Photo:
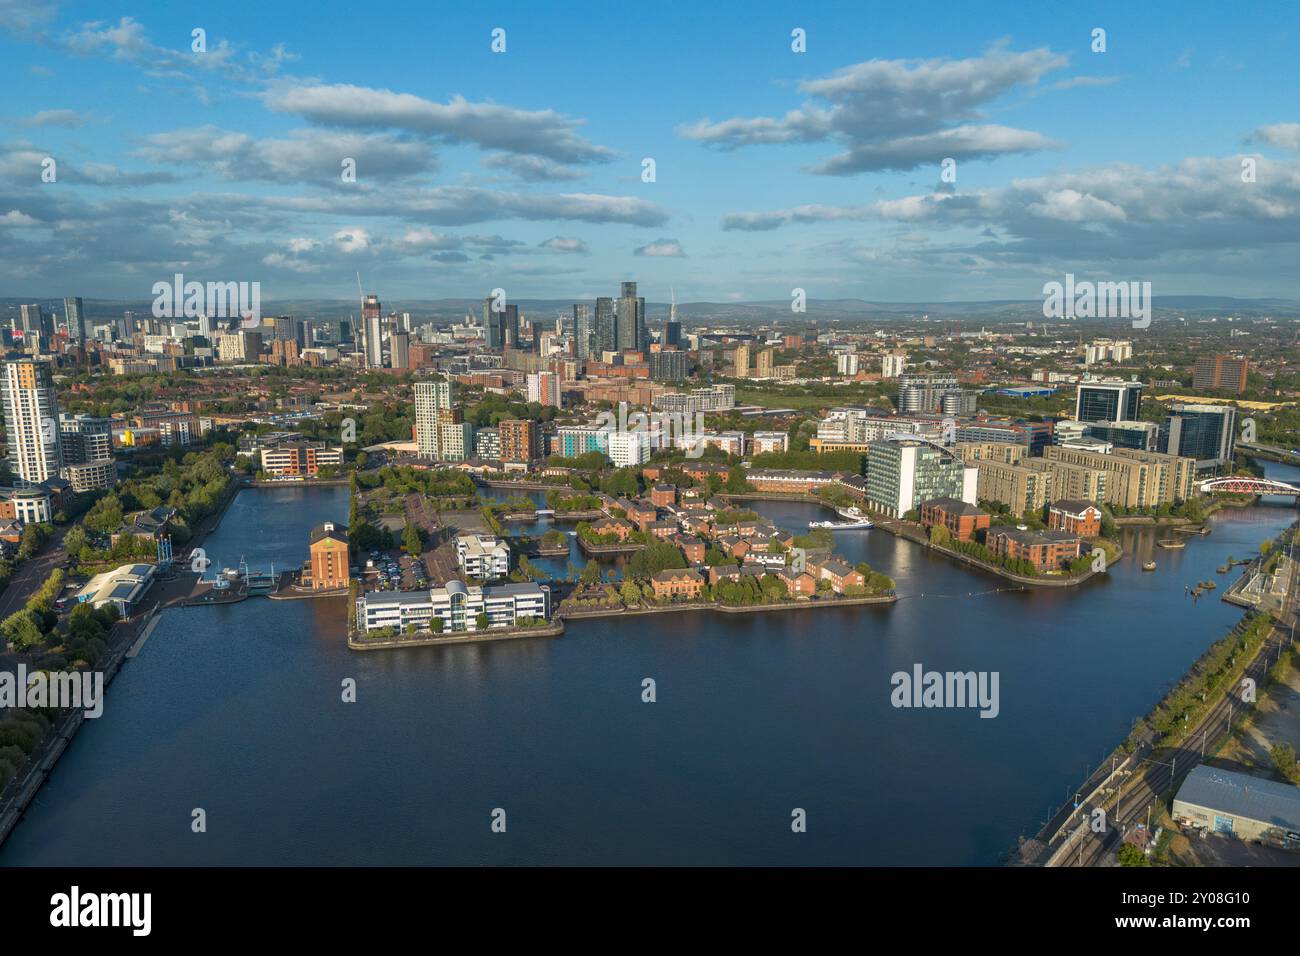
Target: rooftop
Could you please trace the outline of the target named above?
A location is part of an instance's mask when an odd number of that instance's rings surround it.
[[[1178,791],[1176,799],[1183,802],[1263,822],[1292,831],[1300,831],[1300,787],[1209,766],[1202,764],[1192,770]]]

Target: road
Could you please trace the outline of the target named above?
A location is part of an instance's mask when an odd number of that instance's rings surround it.
[[[0,597],[0,620],[23,608],[29,598],[49,577],[55,568],[59,567],[66,557],[61,544],[70,526],[55,530],[40,551],[20,564]]]

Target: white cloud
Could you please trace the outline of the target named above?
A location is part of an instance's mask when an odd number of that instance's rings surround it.
[[[850,175],[867,171],[912,169],[947,157],[971,159],[1039,150],[1057,145],[1035,132],[969,122],[980,117],[980,108],[1019,88],[1031,88],[1047,73],[1065,67],[1069,59],[1044,48],[1015,53],[996,46],[980,57],[957,60],[873,60],[850,66],[821,79],[802,82],[800,90],[823,104],[809,103],[780,117],[733,118],[716,123],[706,120],[678,128],[681,135],[724,150],[755,144],[833,141],[847,148],[814,168],[814,172],[831,175]]]
[[[680,243],[676,239],[660,238],[652,242],[636,248],[633,254],[637,256],[662,257],[684,257],[685,253]]]
[[[529,111],[485,102],[475,103],[458,96],[443,104],[411,94],[345,84],[276,84],[262,96],[265,104],[272,111],[300,116],[318,125],[372,129],[399,129],[448,141],[474,144],[482,148],[543,157],[562,163],[598,163],[612,161],[614,153],[577,135],[576,130],[582,123],[551,110]]]
[[[1300,123],[1278,123],[1257,128],[1251,136],[1249,141],[1283,149],[1300,150]]]

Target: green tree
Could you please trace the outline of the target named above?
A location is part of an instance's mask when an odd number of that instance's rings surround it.
[[[620,594],[625,604],[630,607],[634,606],[640,603],[642,594],[641,590],[634,581],[629,578],[625,579],[620,590]]]
[[[1128,867],[1146,867],[1150,865],[1143,851],[1131,844],[1125,842],[1118,851],[1117,856],[1121,866]]]
[[[601,567],[595,559],[590,559],[582,570],[580,577],[581,583],[585,585],[590,586],[597,584],[602,580],[602,574]]]
[[[403,548],[411,557],[417,557],[422,553],[423,547],[422,535],[417,525],[409,521],[406,525],[403,536]]]

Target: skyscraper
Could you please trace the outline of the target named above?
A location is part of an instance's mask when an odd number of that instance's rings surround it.
[[[637,282],[621,282],[621,297],[617,300],[616,321],[616,348],[621,351],[643,351],[648,349],[648,334],[645,324],[645,299],[637,296]]]
[[[504,323],[504,312],[495,310],[493,306],[497,301],[494,297],[490,296],[484,299],[482,315],[482,321],[484,333],[485,347],[491,350],[500,349],[505,346]]]
[[[405,332],[395,332],[390,337],[390,366],[395,369],[404,369],[409,368],[409,334]]]
[[[504,311],[500,313],[503,326],[503,342],[506,347],[521,348],[520,335],[520,322],[518,306],[514,304],[506,304]]]
[[[663,344],[667,346],[679,347],[681,342],[681,323],[671,318],[665,325]]]
[[[681,324],[678,317],[675,299],[675,288],[671,293],[670,312],[665,327],[662,345],[679,347],[681,338]]]
[[[9,463],[15,486],[28,487],[58,476],[62,458],[56,394],[48,364],[28,358],[5,361],[0,386],[7,433]]]
[[[84,311],[82,297],[69,297],[64,299],[65,319],[70,340],[76,342],[83,342],[91,337],[91,331],[87,323]]]
[[[382,352],[382,317],[380,301],[376,295],[367,295],[362,306],[362,324],[366,362],[368,367],[382,367],[383,363]]]
[[[30,351],[36,348],[47,349],[53,334],[53,324],[52,317],[44,314],[42,307],[38,304],[21,304],[20,309],[20,326],[24,334],[24,347]]]
[[[598,297],[596,301],[595,322],[592,350],[595,356],[599,357],[604,352],[613,351],[618,348],[617,333],[617,315],[615,310],[614,299],[610,297]]]
[[[573,332],[575,339],[574,355],[580,362],[590,358],[592,348],[593,325],[591,319],[591,311],[589,306],[585,304],[574,304],[573,309]]]

